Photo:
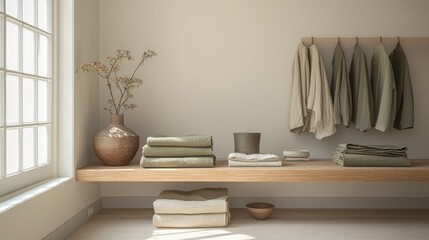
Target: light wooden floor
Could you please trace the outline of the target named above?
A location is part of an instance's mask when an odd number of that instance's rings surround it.
[[[289,239],[322,240],[355,240],[360,239],[373,240],[425,240],[429,239],[429,210],[297,210],[276,209],[272,217],[264,221],[253,220],[244,209],[232,209],[232,221],[228,227],[222,228],[178,229],[156,228],[151,225],[152,209],[105,209],[98,214],[70,236],[69,240],[103,240],[166,239],[183,240],[214,239],[229,240],[266,239],[280,239],[285,240]]]

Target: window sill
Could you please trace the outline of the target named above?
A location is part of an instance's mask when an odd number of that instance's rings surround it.
[[[59,186],[72,179],[71,177],[61,177],[59,178],[53,178],[46,180],[22,190],[2,198],[0,198],[0,214],[4,212],[33,198],[46,192]]]

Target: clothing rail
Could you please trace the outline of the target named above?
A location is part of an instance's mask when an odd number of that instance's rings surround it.
[[[429,39],[429,37],[421,37],[395,36],[396,37],[391,36],[387,36],[367,37],[362,37],[356,36],[352,37],[350,36],[346,36],[328,37],[311,36],[307,37],[301,37],[301,42],[311,42],[312,45],[316,40],[332,40],[336,39],[337,41],[346,40],[344,39],[350,40],[355,39],[357,43],[360,39],[366,39],[364,40],[373,39],[378,39],[380,43],[383,42],[383,39],[396,40],[397,40],[399,43],[401,39]]]

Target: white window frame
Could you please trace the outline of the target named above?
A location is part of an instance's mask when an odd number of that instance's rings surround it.
[[[0,103],[0,108],[3,125],[0,125],[0,136],[1,140],[0,149],[0,200],[14,195],[15,192],[19,190],[57,176],[58,143],[58,128],[57,124],[58,120],[57,112],[58,92],[58,56],[57,52],[58,40],[57,34],[58,30],[58,5],[57,0],[50,0],[50,9],[51,13],[50,26],[50,33],[35,27],[24,22],[23,17],[20,20],[6,14],[6,0],[0,0],[1,8],[0,18],[3,18],[0,28],[1,34],[1,49],[0,60],[3,64],[0,68],[0,91],[2,91]],[[5,106],[6,96],[5,92],[6,74],[17,74],[21,76],[21,85],[22,83],[22,76],[33,77],[36,79],[35,86],[37,90],[37,79],[42,79],[46,80],[50,83],[48,91],[50,91],[50,109],[48,106],[48,121],[44,123],[36,123],[26,124],[22,122],[14,126],[20,129],[24,126],[49,126],[48,134],[50,134],[48,148],[48,163],[34,167],[32,169],[23,171],[22,155],[19,166],[19,173],[13,175],[7,176],[6,171],[6,142],[6,129],[11,127],[6,124],[6,116]],[[48,74],[50,70],[50,77],[45,77],[37,76],[37,60],[35,66],[35,74],[31,74],[23,73],[23,65],[22,56],[20,61],[21,71],[11,71],[6,69],[6,36],[5,38],[7,18],[21,24],[21,35],[24,28],[30,28],[36,32],[35,53],[35,59],[37,58],[38,44],[38,33],[49,36],[51,43],[49,54],[50,56],[48,64]],[[19,10],[22,17],[22,0],[19,0]],[[34,6],[37,13],[38,4],[38,0],[34,0]],[[22,102],[22,87],[20,87],[20,98]],[[37,25],[38,17],[36,13],[35,20],[35,25]],[[22,148],[22,137],[20,138],[20,148]],[[37,131],[35,134],[35,140],[37,143]],[[21,136],[22,136],[22,130],[20,130]]]

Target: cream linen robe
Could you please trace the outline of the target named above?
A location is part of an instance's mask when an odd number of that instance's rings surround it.
[[[320,56],[315,45],[312,45],[309,49],[300,42],[293,62],[292,79],[292,86],[290,112],[290,131],[297,133],[308,131],[315,133],[315,138],[319,140],[332,135],[337,131],[333,119],[333,106],[328,83],[323,61]]]
[[[308,51],[307,47],[300,43],[298,47],[294,58],[292,72],[292,85],[290,105],[289,126],[291,132],[298,133],[308,130],[309,110],[307,110],[307,100],[309,92],[310,82],[310,71],[309,67]]]
[[[315,138],[319,140],[332,135],[336,132],[333,116],[333,105],[328,82],[322,58],[321,58],[315,45],[314,44],[309,47],[310,55],[310,87],[307,105],[307,109],[311,111],[310,116],[310,127],[309,131],[315,133]]]

